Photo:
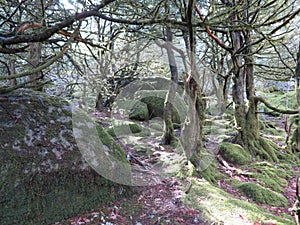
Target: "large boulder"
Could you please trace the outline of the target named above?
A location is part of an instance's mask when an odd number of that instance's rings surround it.
[[[128,193],[129,189],[108,180],[96,173],[86,162],[78,148],[72,129],[72,111],[68,102],[58,98],[26,90],[19,90],[7,95],[0,95],[0,212],[0,218],[1,224],[20,224],[24,225],[45,224],[50,224],[92,209],[102,204]],[[104,131],[102,127],[98,126],[97,130],[103,144],[114,152],[121,160],[126,161],[124,153],[119,145]]]
[[[129,116],[130,119],[145,120],[154,118],[159,117],[163,118],[164,112],[164,107],[165,101],[168,91],[166,90],[143,90],[141,91],[137,91],[135,95],[136,100],[138,101],[131,109]],[[173,123],[179,124],[183,123],[187,112],[187,108],[186,104],[182,98],[176,93],[175,99],[173,107],[174,107],[173,115],[172,119]]]

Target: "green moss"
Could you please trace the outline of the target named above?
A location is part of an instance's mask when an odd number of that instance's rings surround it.
[[[259,221],[263,224],[292,225],[294,224],[294,220],[292,217],[286,218],[282,218],[278,216],[273,215],[263,208],[258,206],[255,204],[244,200],[240,200],[224,191],[216,186],[212,185],[208,182],[203,179],[190,178],[190,182],[192,185],[189,192],[182,197],[183,203],[189,205],[195,209],[201,211],[203,222],[205,224],[245,224],[245,218],[250,219],[249,224]]]
[[[288,201],[283,195],[265,188],[255,183],[243,183],[237,186],[237,188],[244,194],[251,199],[256,202],[265,204],[273,206],[280,206],[287,207],[288,203]]]
[[[164,105],[165,99],[160,97],[152,96],[148,96],[150,97],[145,97],[140,100],[147,105],[149,112],[149,114],[150,118],[155,117],[159,117],[163,118],[164,112]],[[177,110],[175,109],[177,108],[173,108],[172,122],[180,124],[181,123],[179,115]]]
[[[161,124],[157,123],[151,123],[150,126],[150,128],[158,131],[163,131],[163,126]]]
[[[146,104],[148,108],[150,118],[157,117],[163,118],[164,110],[164,105],[166,96],[168,91],[166,90],[142,90],[144,91],[139,91],[135,94],[137,99]],[[177,93],[176,94],[173,109],[172,121],[175,123],[179,124],[182,122],[181,119],[183,120],[186,116],[188,110],[187,105],[183,98]]]
[[[266,127],[264,122],[260,120],[259,121],[259,130],[263,131],[263,129],[264,131]]]
[[[278,155],[280,155],[279,148],[275,143],[265,138],[261,137],[260,136],[258,143],[256,141],[255,146],[257,148],[257,152],[259,156],[261,156],[262,159],[268,160],[276,162],[280,161],[279,160],[277,156]]]
[[[129,119],[145,121],[143,120],[149,120],[149,113],[147,105],[145,103],[138,101],[133,105],[133,106],[129,114]]]
[[[292,133],[292,135],[289,142],[289,145],[293,153],[294,152],[298,152],[298,135],[299,137],[298,132],[299,134],[298,129],[297,127]]]
[[[248,152],[239,145],[230,143],[228,142],[222,142],[219,147],[220,153],[225,160],[231,163],[240,165],[247,164],[251,162],[251,158]]]
[[[1,172],[1,194],[0,214],[1,224],[11,225],[18,224],[29,225],[52,224],[65,218],[68,218],[96,207],[104,203],[112,201],[119,196],[118,191],[122,187],[119,185],[112,185],[109,181],[104,179],[92,170],[77,172],[73,170],[55,171],[45,174],[36,172],[34,175],[27,176],[22,173],[22,164],[12,164],[10,163],[6,165],[10,172],[5,178]],[[3,167],[0,171],[3,172]]]
[[[254,173],[254,177],[265,187],[266,187],[278,192],[282,192],[284,187],[287,187],[288,183],[287,180],[291,179],[291,175],[293,172],[291,169],[291,165],[284,164],[280,164],[278,163],[274,164],[267,162],[264,161],[262,162],[255,163],[248,166],[243,167],[243,169],[251,171]]]
[[[112,136],[107,133],[102,127],[103,126],[97,125],[96,128],[102,143],[102,144],[107,146],[111,152],[111,154],[119,160],[123,162],[127,162],[126,159],[126,155],[124,151],[120,145],[116,142],[115,141]]]
[[[268,93],[266,93],[263,97],[267,99],[273,106],[283,109],[286,109],[286,104],[288,103],[287,107],[289,108],[287,109],[297,109],[298,107],[296,99],[296,93],[295,91],[291,91],[287,93],[278,92]],[[262,110],[271,114],[275,116],[280,116],[280,114],[273,111],[268,108],[263,104],[260,104]]]
[[[142,131],[142,127],[135,123],[129,122],[127,122],[119,125],[115,125],[107,129],[107,132],[113,137],[115,137],[119,135],[128,135],[132,134],[139,133]]]

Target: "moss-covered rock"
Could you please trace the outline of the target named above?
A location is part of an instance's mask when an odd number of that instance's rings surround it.
[[[84,159],[79,149],[73,134],[72,112],[69,103],[59,98],[49,96],[39,93],[26,90],[19,90],[9,94],[0,96],[1,101],[0,114],[0,128],[1,132],[0,139],[0,218],[1,224],[21,224],[25,225],[50,224],[92,209],[102,203],[109,202],[121,195],[119,190],[129,190],[104,178],[94,171]],[[120,160],[126,162],[125,154],[122,150],[102,128],[97,129],[102,143]]]
[[[251,199],[256,202],[265,204],[273,206],[280,206],[287,207],[288,203],[288,201],[283,195],[265,188],[255,183],[243,183],[238,185],[237,184],[237,188],[244,194]]]
[[[148,109],[147,104],[144,103],[140,101],[137,101],[133,106],[129,114],[129,119],[135,120],[146,121],[144,120],[149,120],[149,113]]]
[[[163,118],[164,110],[164,105],[165,101],[168,91],[166,90],[144,90],[140,91],[137,91],[135,95],[135,99],[147,105],[148,110],[150,119],[157,117]],[[182,123],[181,118],[182,120],[185,118],[187,111],[187,107],[185,101],[180,97],[178,93],[176,93],[175,99],[173,107],[174,110],[173,113],[172,121],[175,123],[180,124]],[[137,110],[133,107],[131,113],[129,114],[135,115],[137,114]]]
[[[142,131],[142,127],[139,125],[135,123],[126,121],[125,123],[125,121],[118,125],[115,125],[111,127],[108,128],[107,131],[108,132],[110,136],[115,137],[119,135],[125,135],[139,133]]]
[[[219,145],[219,147],[220,153],[225,160],[231,163],[240,165],[247,164],[251,162],[251,157],[249,153],[239,145],[230,143],[228,142],[224,142]]]
[[[158,123],[151,123],[150,126],[150,128],[158,131],[163,131],[163,125]]]

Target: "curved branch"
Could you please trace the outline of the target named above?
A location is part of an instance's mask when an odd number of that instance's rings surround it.
[[[74,22],[79,21],[88,17],[95,16],[100,13],[97,11],[117,0],[103,0],[100,4],[94,7],[94,9],[81,12],[82,13],[77,13],[67,18],[63,21],[49,28],[38,34],[28,35],[12,35],[8,37],[8,36],[4,35],[0,36],[0,45],[4,46],[7,45],[24,43],[33,42],[42,42],[48,39],[60,30],[73,24]]]
[[[284,114],[298,114],[299,112],[299,110],[281,109],[277,108],[273,106],[265,99],[259,96],[255,96],[254,99],[256,101],[262,102],[266,107],[276,112]]]
[[[79,33],[79,27],[78,27],[71,38],[69,39],[63,48],[61,52],[60,52],[55,56],[45,63],[38,67],[18,74],[7,76],[0,76],[0,81],[2,80],[6,80],[18,78],[26,76],[39,72],[44,69],[48,67],[55,62],[65,54],[69,46]]]
[[[105,20],[116,23],[126,24],[133,25],[151,25],[161,23],[166,23],[186,27],[187,23],[165,18],[155,19],[153,18],[142,20],[141,19],[133,20],[121,18],[116,18],[102,14],[99,10],[108,4],[113,2],[117,0],[104,0],[101,4],[97,6],[93,9],[84,11],[68,17],[66,19],[59,23],[42,31],[42,32],[34,34],[29,34],[17,35],[13,34],[7,35],[0,35],[0,45],[4,46],[6,45],[10,45],[23,43],[36,42],[42,42],[48,40],[52,36],[57,33],[62,29],[70,26],[77,21],[79,21],[89,17],[98,17]],[[203,26],[203,23],[195,23],[191,26],[196,27]]]
[[[29,45],[26,45],[26,46],[19,48],[0,48],[0,53],[5,54],[13,54],[17,53],[24,52],[27,50],[25,49],[29,47]]]
[[[212,32],[209,26],[207,25],[206,24],[205,29],[206,31],[209,36],[221,47],[227,51],[231,52],[232,49],[228,46],[215,35]],[[196,11],[203,23],[205,20],[205,19],[201,12],[200,8],[197,5],[196,7]]]

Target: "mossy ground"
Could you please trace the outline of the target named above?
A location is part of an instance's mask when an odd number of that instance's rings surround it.
[[[251,182],[247,183],[242,183],[238,185],[237,186],[238,189],[246,196],[250,198],[254,201],[260,203],[266,204],[272,206],[280,206],[287,207],[288,205],[288,201],[283,195],[263,187],[255,183],[249,183]]]
[[[285,218],[277,217],[273,215],[266,210],[260,207],[255,204],[248,202],[231,195],[219,188],[209,183],[203,179],[196,179],[194,178],[189,180],[192,185],[188,193],[184,195],[183,202],[201,211],[206,219],[205,224],[208,224],[214,222],[217,224],[226,224],[230,225],[241,224],[252,224],[259,221],[263,224],[267,224],[271,223],[279,225],[290,225],[294,224],[293,217]]]

